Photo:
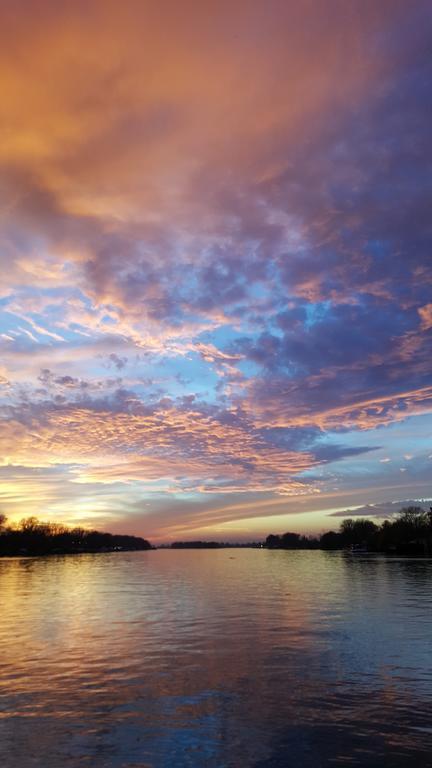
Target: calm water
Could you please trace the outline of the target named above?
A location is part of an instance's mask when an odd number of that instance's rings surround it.
[[[164,551],[0,561],[0,765],[4,768],[110,767],[115,768],[215,767],[302,768],[325,766],[432,766],[432,561],[367,556],[352,558],[336,553],[247,550]]]

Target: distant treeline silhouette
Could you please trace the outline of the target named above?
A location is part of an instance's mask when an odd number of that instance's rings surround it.
[[[152,548],[150,543],[144,538],[128,535],[119,535],[83,529],[79,527],[71,528],[58,523],[40,522],[36,517],[30,517],[22,520],[19,524],[12,526],[6,525],[6,518],[0,514],[0,556],[32,555],[69,554],[141,550],[147,550]]]
[[[173,542],[170,546],[171,549],[184,549],[188,548],[199,549],[212,549],[224,547],[223,543],[218,542],[214,541],[207,541],[195,540],[193,541],[181,541]]]
[[[263,545],[259,542],[241,543],[223,542],[211,541],[192,540],[188,541],[180,541],[174,542],[170,545],[167,546],[172,549],[207,549],[230,548],[257,548]],[[160,548],[168,548],[163,546]]]
[[[302,536],[296,533],[288,532],[281,535],[268,535],[264,546],[269,549],[292,549],[296,550],[307,549],[339,550],[350,548],[363,547],[372,552],[381,552],[405,555],[432,555],[432,507],[429,513],[419,507],[411,506],[400,510],[394,520],[385,520],[380,526],[371,520],[362,518],[354,519],[349,518],[342,521],[338,531],[329,531],[323,534],[318,538]]]

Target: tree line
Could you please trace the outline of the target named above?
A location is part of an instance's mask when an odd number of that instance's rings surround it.
[[[183,549],[209,549],[232,548],[258,548],[262,546],[260,542],[237,543],[229,542],[208,541],[196,540],[188,540],[184,541],[177,541],[167,545],[158,548]]]
[[[8,525],[5,516],[0,513],[0,556],[66,554],[123,551],[146,550],[151,549],[151,545],[146,539],[130,535],[120,535],[84,529],[79,527],[72,528],[58,523],[42,522],[34,517],[25,518],[15,525]]]
[[[428,513],[420,507],[412,506],[401,509],[394,519],[385,521],[379,525],[371,520],[363,518],[353,519],[349,518],[342,521],[338,531],[328,531],[317,538],[304,536],[296,533],[288,532],[281,535],[268,535],[264,545],[269,549],[313,549],[336,550],[359,547],[363,547],[372,552],[381,552],[405,555],[432,555],[432,508]]]
[[[264,546],[268,549],[304,550],[308,549],[341,550],[353,547],[363,547],[372,552],[381,552],[405,555],[432,555],[432,508],[428,513],[420,507],[411,506],[401,509],[394,519],[385,521],[380,525],[366,518],[344,519],[341,523],[338,531],[328,531],[317,537],[305,536],[292,532],[276,535],[272,534],[267,537],[263,545],[257,542],[242,545],[252,547]],[[0,513],[0,556],[37,555],[146,550],[153,548],[147,539],[135,536],[114,534],[76,527],[72,528],[58,523],[42,522],[34,517],[25,518],[15,525],[8,525],[5,516]],[[211,549],[240,545],[210,541],[183,541],[170,544],[171,549]]]

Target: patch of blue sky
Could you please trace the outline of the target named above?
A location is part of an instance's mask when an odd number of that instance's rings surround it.
[[[44,289],[23,289],[2,299],[0,303],[0,332],[7,333],[8,329],[12,331],[21,329],[21,334],[31,338],[28,334],[29,329],[39,343],[40,337],[51,337],[51,341],[73,340],[76,334],[81,335],[80,328],[85,331],[85,327],[78,323],[71,323],[68,328],[64,321],[64,309],[68,302],[78,299],[87,309],[91,310],[91,304],[80,291],[57,287]],[[22,326],[25,330],[23,333]]]
[[[86,327],[74,323],[66,328],[62,327],[58,328],[59,327],[54,326],[53,330],[62,337],[65,341],[70,342],[76,346],[80,346],[85,338],[89,339],[94,336],[94,333],[86,329]]]
[[[216,398],[215,392],[219,377],[213,367],[204,361],[198,353],[190,353],[186,357],[169,357],[149,359],[146,358],[134,365],[134,375],[138,378],[154,381],[154,391],[163,390],[171,397],[179,397],[189,394],[194,394],[199,398],[204,395],[212,400]],[[136,391],[140,389],[139,384]]]
[[[358,454],[335,459],[331,464],[339,476],[351,476],[365,473],[384,476],[392,471],[408,471],[412,466],[413,470],[417,463],[430,463],[430,471],[432,477],[432,413],[419,416],[412,416],[401,422],[395,422],[370,431],[353,431],[340,434],[329,434],[320,442],[321,446],[332,446],[341,445],[348,449],[359,449],[366,446],[372,450]],[[307,477],[308,471],[301,476]],[[311,474],[315,474],[312,468]]]
[[[142,500],[151,499],[152,503],[159,501],[165,504],[173,502],[173,491],[175,491],[175,500],[178,501],[195,503],[202,502],[202,494],[198,491],[193,490],[188,487],[190,484],[190,479],[183,479],[168,477],[162,477],[155,480],[127,480],[128,496],[128,502],[136,503],[141,502],[139,505],[139,514],[154,513],[154,507],[147,510],[142,505]],[[120,481],[116,481],[115,485],[120,493],[124,493],[124,484]],[[182,487],[183,482],[185,487]]]
[[[268,280],[260,280],[255,282],[251,282],[247,288],[247,295],[240,306],[238,314],[240,315],[239,325],[249,332],[253,331],[257,324],[261,327],[270,323],[272,319],[272,315],[277,313],[286,303],[286,298],[285,294],[278,295],[277,290],[277,286]],[[235,316],[235,307],[233,313]]]
[[[13,330],[19,326],[18,318],[10,313],[0,310],[0,333],[7,333],[11,330]]]
[[[206,344],[212,344],[221,351],[229,351],[232,345],[238,340],[244,337],[245,333],[232,325],[233,324],[225,324],[227,325],[222,325],[213,330],[203,332],[196,337],[196,341]]]
[[[258,364],[253,361],[244,359],[246,360],[241,360],[236,363],[236,368],[247,378],[252,378],[258,376],[262,369]]]
[[[10,294],[0,297],[0,312],[1,310],[1,309],[7,306],[11,299],[11,294]]]
[[[104,314],[101,319],[101,322],[107,325],[113,325],[113,326],[117,324],[117,318],[114,317],[108,314]]]
[[[71,289],[70,293],[74,298],[79,299],[87,310],[93,310],[94,306],[92,301],[88,295],[79,289]]]
[[[8,340],[16,342],[20,347],[25,346],[30,347],[36,344],[43,343],[43,337],[36,333],[30,324],[24,319],[8,312],[4,312],[0,314],[0,332],[3,340]],[[45,336],[44,342],[47,343],[47,337]]]
[[[348,446],[368,445],[380,449],[379,459],[382,451],[387,455],[400,456],[428,451],[432,454],[432,412],[424,414],[411,416],[403,421],[390,423],[369,431],[361,431],[355,430],[343,433],[342,440],[340,434],[329,434],[328,439],[338,443],[342,442]]]
[[[274,322],[274,323],[269,324],[272,336],[283,340],[286,332],[276,323],[278,322]]]
[[[82,338],[85,337],[90,338],[95,336],[95,330],[89,328],[84,324],[79,323],[75,322],[71,322],[68,327],[68,331],[72,336],[75,340],[78,337]],[[65,333],[63,330],[63,336]]]
[[[270,294],[273,295],[273,291],[272,290],[267,282],[263,280],[259,280],[249,284],[248,289],[248,296],[258,301],[266,299]]]
[[[331,301],[322,301],[324,302],[308,303],[305,305],[306,319],[304,324],[306,328],[310,328],[314,325],[322,321],[331,310],[332,305]]]
[[[72,339],[73,335],[69,333],[69,339],[65,334],[65,330],[54,327],[37,313],[27,313],[26,316],[7,311],[0,312],[0,332],[15,338],[20,338],[28,343],[51,345],[64,342],[66,340]]]

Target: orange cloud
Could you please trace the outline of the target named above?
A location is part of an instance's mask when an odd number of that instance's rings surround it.
[[[29,253],[15,252],[13,240],[7,240],[12,277],[34,285],[50,282],[58,285],[70,278],[98,302],[116,304],[125,313],[137,315],[136,307],[121,295],[115,275],[109,274],[109,257],[99,241],[125,232],[146,239],[160,268],[170,263],[171,244],[163,233],[167,227],[183,245],[181,257],[186,267],[199,239],[218,237],[221,215],[218,185],[227,173],[235,175],[243,183],[255,185],[279,171],[279,161],[271,149],[281,141],[295,145],[299,133],[319,131],[319,118],[365,90],[382,65],[366,46],[365,25],[370,33],[386,22],[386,12],[367,13],[353,25],[350,7],[339,7],[334,35],[321,34],[328,10],[279,2],[263,16],[261,3],[185,3],[180,14],[178,3],[146,4],[91,1],[85,4],[85,23],[82,2],[33,2],[25,9],[3,10],[0,37],[0,118],[3,128],[0,162],[4,164],[5,216],[9,222],[15,218],[44,242],[42,248],[28,244]],[[93,287],[89,283],[86,265],[99,247],[104,252],[98,255]],[[147,290],[154,301],[164,299],[157,284]],[[303,22],[304,12],[311,14],[307,26]]]
[[[249,402],[248,407],[256,425],[264,425],[270,423],[274,426],[283,427],[304,427],[314,425],[325,431],[334,429],[347,428],[365,430],[369,430],[381,425],[404,420],[409,416],[419,415],[430,412],[432,407],[432,387],[428,386],[419,389],[367,399],[355,396],[350,403],[331,407],[303,407],[290,403],[289,398],[280,396],[272,402],[271,398],[260,406]]]
[[[425,331],[432,328],[432,303],[419,307],[418,312],[421,319],[421,329]]]
[[[48,467],[58,464],[82,465],[76,471],[76,481],[81,482],[125,482],[133,480],[145,481],[163,478],[174,480],[187,476],[189,480],[197,478],[196,488],[213,492],[235,490],[239,481],[247,481],[247,487],[286,493],[301,489],[302,483],[289,480],[315,463],[313,456],[306,452],[283,450],[264,442],[245,427],[227,425],[197,411],[179,411],[173,408],[152,414],[114,413],[74,407],[65,409],[53,409],[28,427],[12,419],[3,424],[0,436],[0,448],[5,464]],[[224,478],[222,487],[209,481],[208,488],[202,486],[201,477]]]

